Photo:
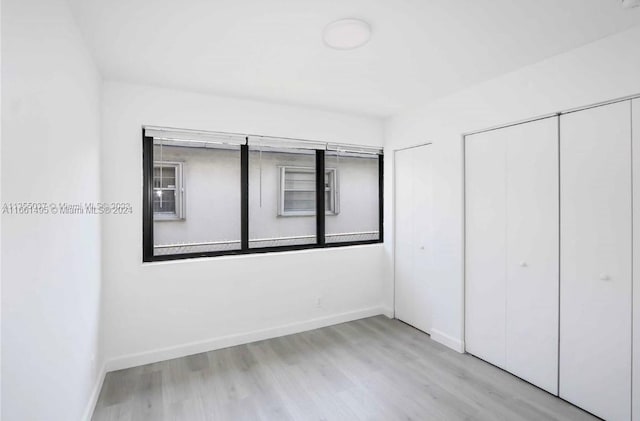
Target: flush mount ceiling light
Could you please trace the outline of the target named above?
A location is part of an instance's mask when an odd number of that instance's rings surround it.
[[[341,19],[326,26],[323,32],[323,39],[326,45],[332,48],[340,50],[349,50],[357,48],[367,43],[371,37],[371,28],[368,23],[358,19]]]
[[[640,0],[622,0],[622,4],[624,8],[631,8],[640,6]]]

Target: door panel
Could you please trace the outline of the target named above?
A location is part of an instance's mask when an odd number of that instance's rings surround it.
[[[561,275],[560,340],[560,396],[600,417],[613,421],[630,419],[631,397],[631,235],[631,158],[630,102],[626,101],[561,116]]]
[[[559,296],[559,220],[558,175],[558,118],[554,117],[501,129],[503,135],[507,136],[507,192],[507,237],[506,258],[507,272],[506,295],[506,367],[512,373],[552,393],[557,395],[558,375],[558,318]]]
[[[431,331],[431,282],[432,252],[432,215],[431,146],[427,145],[395,152],[395,219],[396,223],[395,252],[395,297],[396,317],[415,327],[428,333]]]
[[[465,347],[467,351],[500,367],[505,368],[506,358],[505,352],[506,270],[506,145],[507,137],[496,131],[492,131],[465,137],[465,263]]]
[[[395,152],[395,163],[394,167],[395,177],[395,264],[395,316],[400,319],[404,319],[409,311],[406,301],[411,294],[411,288],[415,255],[413,234],[414,230],[413,185],[414,181],[413,174],[413,156],[405,151]]]
[[[432,145],[413,148],[413,164],[414,186],[413,204],[414,208],[414,248],[415,252],[414,265],[414,274],[415,290],[418,294],[413,307],[414,311],[405,322],[423,331],[431,334],[432,320],[432,301],[433,293],[432,288],[433,284],[432,280],[433,233],[432,223],[433,217],[432,207],[433,203],[432,178]]]

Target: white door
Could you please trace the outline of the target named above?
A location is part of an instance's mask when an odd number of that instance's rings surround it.
[[[555,117],[501,129],[501,135],[506,137],[507,158],[506,197],[506,244],[506,366],[507,370],[553,394],[557,394],[558,378],[558,334],[559,276],[558,123],[559,118]]]
[[[431,175],[432,161],[430,145],[426,145],[395,152],[395,314],[397,318],[427,333],[431,333],[431,275],[430,270],[432,266],[432,190]]]
[[[609,421],[629,420],[631,415],[631,279],[632,259],[631,135],[630,100],[561,116],[560,156],[561,160],[561,225],[560,396],[565,399]]]
[[[558,205],[558,118],[549,118],[468,136],[465,140],[465,212],[466,216],[465,281],[465,345],[468,352],[499,366],[552,393],[557,393],[558,328],[558,261],[559,210]]]
[[[633,154],[633,196],[634,202],[633,206],[634,212],[633,216],[634,238],[634,243],[633,247],[634,255],[633,274],[634,278],[633,283],[633,325],[634,329],[633,336],[633,395],[632,399],[633,405],[632,411],[634,420],[640,421],[640,99],[635,99],[632,104]]]
[[[507,138],[502,131],[497,130],[465,137],[465,347],[466,351],[506,370],[505,338],[506,266],[506,144]]]

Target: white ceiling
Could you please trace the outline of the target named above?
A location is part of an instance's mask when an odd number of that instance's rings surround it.
[[[640,22],[640,9],[622,9],[619,0],[111,0],[69,0],[75,15],[105,77],[111,79],[288,103],[302,104],[377,116],[388,116],[406,107],[422,103],[620,31]],[[372,40],[359,50],[334,51],[324,46],[322,36],[323,27],[335,19],[357,17],[370,23],[373,30]]]

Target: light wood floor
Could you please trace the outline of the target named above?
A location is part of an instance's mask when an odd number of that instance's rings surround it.
[[[109,373],[106,379],[93,417],[94,421],[119,420],[136,421],[189,420],[374,420],[590,420],[595,418],[573,406],[505,372],[472,356],[459,354],[431,340],[429,336],[401,322],[379,316],[307,332]]]

